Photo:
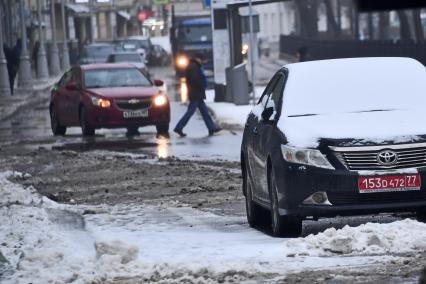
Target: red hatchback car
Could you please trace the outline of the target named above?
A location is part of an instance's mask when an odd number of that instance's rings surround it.
[[[158,133],[168,133],[170,118],[170,106],[167,96],[158,89],[164,84],[159,80],[151,82],[142,72],[132,65],[128,64],[92,64],[73,67],[63,75],[59,82],[54,86],[51,93],[50,108],[51,128],[54,135],[64,135],[67,127],[76,126],[81,126],[84,136],[93,136],[96,128],[127,128],[129,133],[136,133],[139,126],[155,125]]]

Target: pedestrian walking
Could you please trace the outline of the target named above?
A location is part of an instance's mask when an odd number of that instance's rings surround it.
[[[21,39],[18,39],[14,47],[12,48],[11,48],[6,45],[4,45],[4,51],[7,63],[7,67],[9,78],[9,79],[11,94],[14,94],[14,84],[17,73],[19,68],[21,52],[22,48],[22,43]]]
[[[188,90],[189,104],[186,112],[175,127],[174,132],[180,136],[185,138],[186,134],[183,131],[183,129],[197,109],[198,108],[207,127],[209,132],[210,136],[222,129],[216,126],[208,112],[208,109],[204,101],[206,98],[205,90],[207,86],[207,81],[202,64],[204,59],[203,54],[196,54],[190,61],[188,66],[185,72],[186,82]]]

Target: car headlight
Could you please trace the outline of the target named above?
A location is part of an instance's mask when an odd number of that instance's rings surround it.
[[[299,148],[292,147],[284,145],[281,145],[282,154],[284,159],[289,162],[294,163],[308,165],[323,168],[330,169],[334,169],[334,168],[325,157],[319,150]]]
[[[162,106],[166,104],[167,102],[167,97],[164,95],[157,95],[154,99],[154,105],[157,106]]]
[[[248,52],[249,47],[248,44],[243,44],[242,47],[242,55],[246,55]]]
[[[176,63],[177,67],[181,69],[185,69],[188,65],[189,64],[189,60],[187,56],[181,55],[176,58]]]
[[[91,96],[91,100],[93,104],[94,105],[103,108],[109,108],[111,105],[111,101],[107,99],[98,98],[98,97]]]

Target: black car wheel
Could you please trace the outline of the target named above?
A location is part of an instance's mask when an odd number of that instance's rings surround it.
[[[271,169],[269,184],[270,189],[270,193],[271,209],[270,208],[272,234],[277,237],[297,237],[301,235],[302,229],[302,220],[300,217],[292,216],[281,216],[279,213],[279,207],[277,195],[277,189],[274,172]]]
[[[156,125],[157,133],[159,134],[163,134],[168,133],[169,129],[169,125],[168,123],[166,124],[162,124]]]
[[[263,218],[265,214],[261,214],[263,213],[261,210],[260,206],[253,202],[253,199],[251,183],[249,181],[249,176],[248,169],[246,169],[245,172],[243,183],[243,189],[245,193],[246,205],[246,210],[247,220],[250,227],[254,227],[265,224],[265,219]]]
[[[53,106],[50,108],[50,112],[51,128],[54,135],[64,135],[66,132],[66,127],[59,124],[58,118]]]
[[[418,211],[417,214],[417,220],[420,222],[426,223],[426,211]]]
[[[129,136],[134,136],[139,135],[138,127],[127,127],[127,131],[126,135]]]
[[[89,123],[87,117],[87,111],[83,106],[80,111],[80,125],[82,129],[82,132],[83,136],[94,136],[95,132],[95,130]]]

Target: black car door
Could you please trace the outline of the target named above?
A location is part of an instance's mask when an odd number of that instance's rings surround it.
[[[262,185],[265,181],[262,174],[264,167],[263,162],[260,158],[257,148],[259,147],[259,141],[260,137],[259,135],[259,131],[262,125],[262,121],[261,114],[265,108],[271,95],[278,80],[279,76],[275,75],[268,84],[260,99],[258,103],[254,108],[252,112],[253,117],[250,123],[248,131],[250,131],[250,143],[248,147],[248,157],[249,169],[252,176],[253,193],[253,197],[261,201],[264,201],[264,194],[262,194]]]
[[[256,168],[258,169],[257,176],[260,183],[258,188],[259,192],[259,199],[265,202],[269,201],[268,177],[267,174],[267,161],[271,146],[274,133],[274,128],[276,124],[276,119],[279,115],[281,106],[280,106],[285,80],[285,74],[281,72],[278,72],[276,78],[276,82],[268,99],[264,107],[265,114],[268,113],[267,117],[259,119],[257,130],[258,133],[254,141],[254,154],[256,158],[257,165]]]

